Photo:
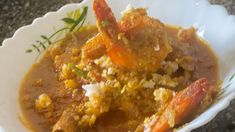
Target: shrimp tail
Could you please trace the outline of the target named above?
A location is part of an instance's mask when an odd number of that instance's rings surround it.
[[[120,32],[118,24],[115,18],[113,13],[112,12],[111,8],[109,8],[109,7],[105,1],[106,0],[94,0],[93,6],[94,12],[96,16],[97,22],[97,27],[98,27],[100,32],[105,35],[109,38],[114,39],[116,42],[118,39],[118,35]]]

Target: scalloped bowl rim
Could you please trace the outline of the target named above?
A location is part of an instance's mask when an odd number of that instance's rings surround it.
[[[21,32],[30,28],[34,28],[34,25],[43,21],[48,17],[52,15],[58,14],[71,7],[74,6],[80,7],[89,1],[90,0],[85,0],[80,3],[76,3],[70,4],[65,5],[59,9],[59,10],[46,13],[44,16],[37,18],[33,20],[32,24],[24,26],[23,26],[17,30],[16,31],[12,37],[10,38],[5,39],[0,47],[0,52],[4,50],[4,48],[8,46],[8,44],[10,41],[15,39]],[[187,124],[180,129],[180,131],[190,131],[203,125],[204,125],[213,119],[218,113],[224,109],[229,106],[230,102],[234,99],[235,99],[235,91],[232,91],[229,95],[222,99],[222,101],[216,105],[213,109],[214,109],[213,114],[208,114],[206,118],[200,122],[196,124],[191,125],[191,122]],[[197,1],[201,2],[207,6],[207,8],[217,8],[218,10],[222,10],[222,12],[225,16],[230,17],[235,17],[235,16],[231,15],[229,15],[225,8],[223,6],[217,5],[212,5],[206,0],[199,0]],[[0,126],[0,131],[4,131],[3,130],[3,129],[1,130],[1,123]],[[235,87],[234,84],[233,87]],[[205,113],[206,112],[202,113],[205,114]],[[218,9],[219,8],[221,9]],[[235,23],[234,24],[235,26]]]

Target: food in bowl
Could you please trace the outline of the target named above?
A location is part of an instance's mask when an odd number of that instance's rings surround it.
[[[94,0],[93,6],[97,21],[97,26],[89,26],[82,28],[75,32],[70,33],[61,41],[50,46],[43,57],[31,68],[23,80],[20,92],[20,103],[24,120],[27,125],[34,131],[72,132],[79,131],[152,131],[162,132],[170,131],[186,123],[194,118],[204,111],[212,104],[220,90],[217,59],[208,45],[196,35],[196,30],[193,28],[185,29],[164,24],[158,20],[147,16],[146,10],[141,8],[135,9],[131,8],[123,13],[121,20],[117,22],[111,10],[108,6],[105,0]]]

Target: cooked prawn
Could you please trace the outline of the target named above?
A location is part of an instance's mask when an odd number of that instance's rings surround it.
[[[130,43],[129,46],[132,50],[137,56],[139,65],[139,68],[143,69],[146,71],[155,71],[159,68],[161,63],[167,56],[171,51],[171,48],[168,42],[168,41],[165,29],[165,25],[159,21],[148,16],[147,15],[146,11],[147,10],[139,8],[141,9],[135,9],[126,13],[122,18],[120,22],[120,27],[122,32],[124,32],[126,36]],[[144,51],[149,51],[147,52],[142,52]]]
[[[98,45],[102,43],[106,46],[108,54],[111,58],[114,63],[122,67],[133,69],[149,71],[155,71],[159,68],[161,63],[167,56],[170,51],[171,53],[171,48],[168,42],[164,24],[157,20],[152,18],[148,17],[145,9],[136,9],[130,12],[125,14],[119,24],[118,22],[117,22],[111,10],[108,6],[105,0],[94,0],[94,4],[93,6],[94,10],[97,20],[97,26],[101,35],[94,38],[95,39],[100,40],[99,37],[103,36],[103,42],[97,42]],[[86,44],[85,47],[90,44]],[[150,51],[148,52],[142,52],[144,51]]]
[[[104,41],[107,39],[103,39],[105,38],[100,34],[98,34],[98,35],[93,38],[92,38],[86,42],[85,46],[83,46],[82,51],[82,59],[83,57],[84,61],[87,61],[89,57],[89,59],[95,59],[101,56],[106,52],[106,48],[104,44],[105,43],[109,43]]]
[[[124,43],[122,39],[119,39],[119,34],[121,34],[121,32],[118,26],[118,24],[111,10],[108,6],[105,0],[94,0],[93,6],[97,21],[97,26],[99,30],[99,31],[109,42],[105,44],[107,48],[107,51],[110,57],[112,58],[113,62],[120,66],[129,68],[133,68],[136,64],[135,60],[136,60],[134,55],[129,51],[125,47]]]
[[[164,132],[172,130],[173,127],[181,123],[192,113],[194,109],[198,107],[198,106],[207,94],[210,88],[208,80],[206,78],[202,78],[193,83],[185,89],[179,92],[171,101],[164,111],[160,116],[155,122],[152,126],[151,131],[156,132]],[[168,116],[171,115],[173,116]]]

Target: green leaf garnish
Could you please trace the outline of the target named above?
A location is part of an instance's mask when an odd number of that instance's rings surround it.
[[[78,67],[77,68],[75,64],[69,63],[68,62],[68,66],[72,69],[72,72],[78,76],[80,76],[86,78],[87,78],[87,76],[88,72],[80,69]]]
[[[76,21],[74,19],[67,17],[68,18],[64,18],[61,20],[68,24],[74,24]]]

